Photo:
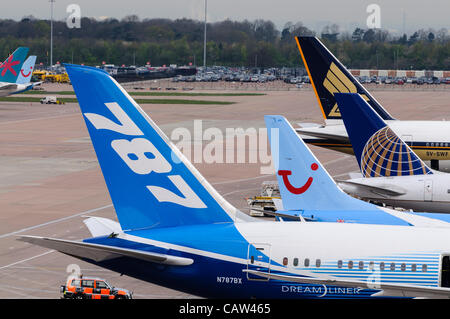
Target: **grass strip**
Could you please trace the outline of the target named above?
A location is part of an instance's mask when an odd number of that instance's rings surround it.
[[[195,100],[173,99],[134,99],[139,104],[189,104],[212,105],[226,105],[233,104],[236,102],[224,101],[217,101]],[[19,97],[1,97],[0,101],[9,102],[38,102],[39,104],[41,98],[37,97],[29,97],[21,96]],[[60,101],[67,103],[76,103],[79,101],[75,98],[59,98]]]
[[[264,93],[199,93],[177,92],[146,92],[132,91],[128,94],[135,96],[258,96],[267,95]],[[30,90],[20,94],[25,94],[29,95],[33,94],[42,95],[75,95],[74,91],[44,91]]]

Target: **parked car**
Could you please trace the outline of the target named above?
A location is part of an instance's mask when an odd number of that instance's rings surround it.
[[[394,83],[394,79],[391,77],[387,77],[384,82],[386,84],[390,84]]]

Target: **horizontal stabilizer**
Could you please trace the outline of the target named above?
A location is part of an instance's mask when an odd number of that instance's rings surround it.
[[[261,209],[252,208],[253,211],[257,211],[274,217],[280,217],[283,219],[288,219],[298,221],[305,221],[301,215],[299,211],[273,211]]]
[[[90,217],[87,219],[83,220],[84,223],[89,230],[93,238],[94,237],[107,236],[113,233],[121,233],[122,231],[119,223],[115,221],[106,218],[96,217]]]
[[[349,172],[348,174],[350,178],[351,179],[355,179],[364,177],[362,175],[359,171],[357,172]]]
[[[12,84],[7,84],[0,87],[0,92],[3,91],[5,91],[16,90],[18,86],[16,83],[10,83]]]
[[[321,278],[316,278],[300,276],[284,275],[244,269],[243,271],[264,278],[306,284],[329,285],[343,287],[349,287],[366,289],[381,290],[381,291],[373,296],[396,297],[423,298],[450,298],[450,288],[420,286],[393,284],[387,284],[379,282],[369,281],[353,281],[333,278],[329,277]]]
[[[386,187],[382,187],[369,185],[363,183],[359,183],[354,181],[350,181],[338,181],[338,185],[345,191],[347,191],[347,188],[358,188],[365,191],[383,196],[398,196],[406,194],[406,190],[394,185],[386,185]],[[361,193],[359,192],[355,192],[351,191],[350,193]]]
[[[329,139],[336,140],[341,142],[350,143],[348,136],[330,133],[325,133],[322,131],[314,131],[315,128],[310,129],[306,128],[297,128],[296,131],[297,133],[309,136],[321,138],[325,139]]]
[[[156,253],[118,247],[89,243],[42,237],[32,236],[20,236],[18,240],[30,243],[36,245],[56,250],[65,254],[80,258],[84,258],[99,262],[122,257],[129,257],[155,263],[176,266],[187,266],[193,263],[192,259]]]
[[[301,128],[309,128],[316,127],[314,128],[321,127],[322,127],[322,125],[315,123],[304,123],[300,122],[296,124]]]
[[[273,198],[272,200],[274,204],[277,211],[281,211],[285,209],[284,208],[282,200],[279,198]]]

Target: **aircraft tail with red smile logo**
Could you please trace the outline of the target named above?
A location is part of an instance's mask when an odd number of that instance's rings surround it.
[[[16,81],[17,84],[26,84],[30,83],[35,65],[35,64],[37,57],[35,56],[29,56],[25,61],[20,71],[20,73]]]
[[[375,206],[352,197],[343,192],[335,182],[319,161],[309,149],[287,120],[283,116],[275,115],[266,115],[265,118],[271,148],[271,152],[284,209],[287,211],[346,210],[350,211],[357,210],[378,210]]]

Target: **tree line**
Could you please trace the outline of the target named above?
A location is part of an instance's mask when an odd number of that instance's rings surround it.
[[[325,27],[319,35],[299,22],[295,23],[289,22],[279,31],[272,21],[259,19],[254,21],[235,21],[227,20],[207,24],[207,64],[243,67],[291,67],[303,65],[294,38],[298,35],[312,35],[319,36],[327,47],[349,68],[410,69],[450,69],[450,40],[446,30],[419,30],[409,37],[405,35],[396,37],[385,30],[378,30],[356,28],[353,33],[339,32],[339,27],[335,25]],[[81,18],[81,28],[68,29],[65,21],[53,21],[53,61],[92,65],[99,65],[103,62],[110,64],[143,65],[149,63],[155,66],[174,64],[181,65],[203,65],[203,22],[189,19],[139,19],[135,14],[119,20],[111,18],[102,20],[87,18]],[[0,20],[0,56],[5,57],[18,46],[28,46],[31,54],[38,55],[37,63],[48,64],[50,47],[50,21],[27,16],[20,21],[6,19]]]

